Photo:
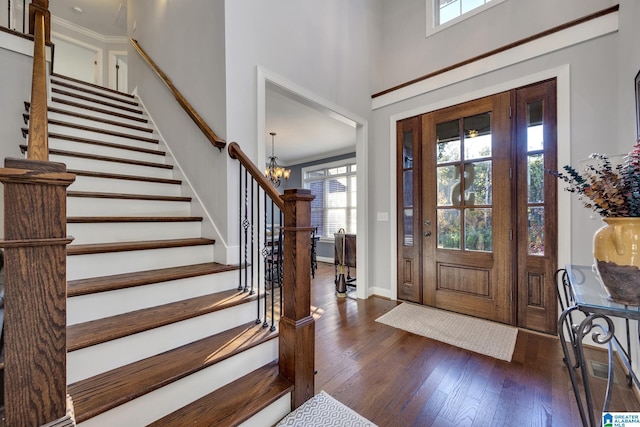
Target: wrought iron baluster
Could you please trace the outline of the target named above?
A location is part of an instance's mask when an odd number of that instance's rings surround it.
[[[251,239],[250,262],[250,266],[251,270],[250,279],[251,279],[250,284],[249,294],[252,295],[254,294],[254,257],[255,245],[254,232],[254,208],[255,210],[254,202],[255,193],[254,195],[255,180],[252,177],[251,186],[251,207],[250,211],[251,213],[250,228]]]
[[[242,208],[242,197],[238,197],[239,201],[238,216],[239,220],[238,227],[238,256],[239,270],[238,268],[239,276],[239,280],[237,289],[238,291],[242,290],[242,244],[241,246],[242,238],[242,222],[241,218]],[[241,194],[242,186],[242,171],[244,167],[240,164],[239,171],[238,183],[239,187],[239,194]]]
[[[284,284],[283,273],[284,273],[283,268],[284,256],[283,235],[284,215],[282,211],[280,211],[279,218],[280,221],[279,246],[281,253],[279,260],[278,266],[279,272],[279,311],[280,315],[282,314],[283,304],[283,282]],[[272,328],[275,329],[275,327]]]
[[[260,218],[260,193],[261,189],[256,181],[257,191],[256,204],[257,216],[256,229],[258,230],[258,234],[257,243],[254,250],[260,251],[260,235],[259,233],[261,229]],[[260,303],[260,284],[258,281],[257,292],[257,309],[256,324],[261,324]],[[258,262],[256,267],[257,273],[257,281],[260,277],[260,262]]]
[[[269,251],[267,239],[268,238],[267,231],[268,214],[267,211],[267,195],[265,191],[264,196],[264,231],[265,241],[263,251],[264,265],[265,269],[264,284],[265,289],[264,300],[264,316],[263,327],[268,327],[267,312],[268,314],[267,301],[267,297],[268,293],[267,288],[267,284],[269,272],[268,258],[269,254],[268,249]]]
[[[244,218],[242,223],[244,230],[244,279],[244,283],[243,292],[248,292],[248,232],[249,225],[248,214],[248,185],[249,187],[248,178],[248,172],[245,168],[244,204]]]

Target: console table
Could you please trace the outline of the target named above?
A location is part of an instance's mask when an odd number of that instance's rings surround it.
[[[629,331],[629,321],[640,320],[640,307],[623,305],[610,301],[596,274],[590,266],[567,265],[565,269],[559,270],[557,276],[561,278],[557,286],[559,300],[563,311],[559,319],[558,331],[564,355],[564,361],[568,370],[583,426],[590,427],[600,426],[601,418],[595,419],[593,398],[582,340],[589,334],[595,343],[608,345],[608,375],[606,392],[602,412],[607,412],[611,399],[611,392],[613,384],[613,348],[615,347],[628,371],[627,383],[630,387],[633,381],[640,388],[640,384],[633,370],[631,358],[631,341]],[[612,317],[624,318],[627,345],[623,347],[617,337]],[[583,314],[579,318],[575,316],[579,311]],[[578,380],[578,371],[582,381]]]

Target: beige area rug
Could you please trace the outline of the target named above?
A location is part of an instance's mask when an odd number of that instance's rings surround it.
[[[510,362],[512,357],[518,332],[517,328],[494,322],[414,304],[403,303],[375,320],[378,322],[455,346],[502,360]]]
[[[288,415],[275,426],[278,427],[327,427],[331,426],[340,427],[377,427],[377,426],[332,397],[324,391],[322,391],[310,399]]]

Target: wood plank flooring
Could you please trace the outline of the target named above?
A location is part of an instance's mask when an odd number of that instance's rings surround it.
[[[512,362],[501,361],[422,337],[375,322],[376,318],[395,307],[398,302],[376,297],[358,301],[350,291],[347,298],[337,299],[335,293],[333,265],[319,263],[319,268],[313,281],[311,301],[316,322],[316,392],[324,391],[381,427],[392,426],[446,427],[451,426],[511,426],[515,427],[534,426],[572,427],[581,425],[578,411],[568,374],[562,360],[562,351],[558,338],[520,330]],[[640,404],[627,386],[618,367],[618,385],[614,388],[611,411],[640,411]],[[603,396],[606,381],[593,377],[591,383],[599,396]],[[606,353],[589,349],[589,359],[606,362]],[[596,401],[601,408],[601,397]]]

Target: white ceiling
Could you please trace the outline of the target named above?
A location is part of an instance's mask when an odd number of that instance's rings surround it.
[[[268,157],[271,152],[271,139],[270,132],[275,132],[275,153],[281,165],[291,165],[355,151],[355,124],[309,101],[273,84],[267,84],[266,92],[265,145],[265,152]],[[106,36],[126,36],[126,0],[52,0],[49,5],[52,15]],[[75,12],[74,7],[80,8],[82,13]]]
[[[126,19],[126,0],[52,0],[49,4],[49,8],[53,16],[60,18],[93,31],[104,36],[127,36]],[[82,13],[75,12],[74,7],[80,8]]]

